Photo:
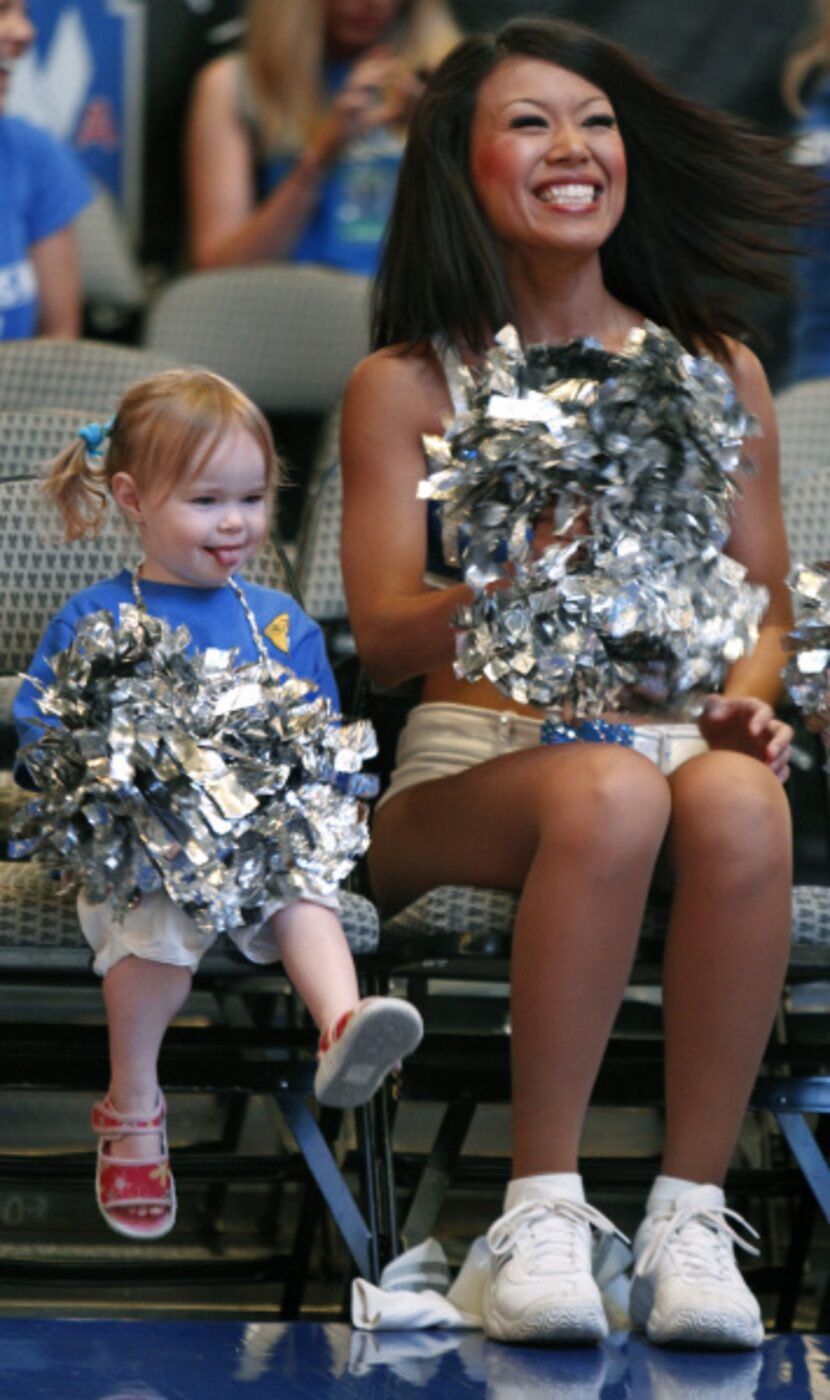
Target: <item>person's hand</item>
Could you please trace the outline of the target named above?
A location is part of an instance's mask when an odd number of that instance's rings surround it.
[[[395,124],[408,120],[415,102],[420,94],[423,84],[406,64],[387,49],[378,47],[354,64],[344,86],[332,103],[327,116],[309,151],[313,163],[326,164],[335,159],[349,141],[378,126]]]
[[[375,126],[388,124],[393,125],[408,120],[414,105],[423,90],[423,82],[402,59],[387,48],[378,46],[354,64],[340,97],[349,108],[360,132]]]
[[[793,732],[789,725],[777,718],[771,706],[758,698],[749,696],[732,698],[712,694],[706,699],[698,724],[703,737],[711,749],[725,749],[747,754],[764,762],[782,783],[788,778]]]

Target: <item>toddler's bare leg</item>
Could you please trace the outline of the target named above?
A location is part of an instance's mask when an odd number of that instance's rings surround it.
[[[360,996],[353,958],[338,916],[334,911],[322,905],[300,900],[277,913],[272,920],[280,956],[286,973],[321,1032],[336,1022],[343,1014],[357,1006]]]
[[[166,1029],[187,999],[192,979],[189,969],[128,956],[114,965],[104,977],[103,992],[107,1015],[111,1077],[109,1094],[114,1107],[121,1113],[149,1114],[155,1107],[158,1093],[157,1061]],[[113,1143],[115,1155],[126,1158],[145,1159],[157,1157],[162,1149],[159,1137],[151,1134],[146,1136],[126,1136]],[[152,1215],[162,1213],[156,1207],[134,1207],[135,1215]]]

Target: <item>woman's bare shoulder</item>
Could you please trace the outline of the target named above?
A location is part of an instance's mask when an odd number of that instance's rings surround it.
[[[766,375],[762,364],[756,353],[744,343],[731,337],[725,337],[723,355],[719,357],[719,361],[732,380],[739,397],[753,397],[768,388]]]
[[[195,76],[193,89],[194,95],[199,100],[226,103],[235,97],[238,87],[238,77],[241,55],[232,52],[216,58],[204,65]]]
[[[373,399],[385,407],[395,403],[402,417],[431,416],[444,410],[449,398],[446,383],[436,357],[429,347],[412,347],[397,345],[375,351],[360,362],[351,375],[347,388],[346,405],[366,402]]]
[[[361,360],[353,372],[350,382],[362,382],[367,380],[373,383],[389,382],[393,384],[426,385],[440,380],[441,376],[437,361],[429,345],[415,345],[396,344],[374,351]]]

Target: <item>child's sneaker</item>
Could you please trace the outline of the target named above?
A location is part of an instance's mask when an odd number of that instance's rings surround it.
[[[524,1199],[494,1223],[487,1236],[492,1256],[492,1269],[483,1307],[485,1331],[489,1338],[524,1344],[542,1343],[581,1344],[599,1342],[609,1333],[600,1292],[592,1274],[592,1230],[617,1233],[609,1220],[582,1200],[541,1196]]]
[[[704,1184],[684,1191],[673,1203],[647,1214],[637,1233],[633,1246],[636,1262],[630,1297],[631,1327],[644,1329],[650,1341],[657,1344],[687,1344],[728,1349],[759,1347],[765,1334],[758,1304],[738,1270],[733,1253],[736,1243],[753,1254],[759,1252],[732,1229],[727,1216],[758,1236],[737,1213],[726,1208],[721,1188]]]
[[[405,1056],[414,1050],[422,1038],[423,1024],[419,1013],[408,1001],[390,997],[372,997],[363,1000],[320,1037],[317,1068],[314,1084],[315,1096],[321,1104],[341,1108],[358,1106],[368,1101],[380,1086],[389,1071]]]

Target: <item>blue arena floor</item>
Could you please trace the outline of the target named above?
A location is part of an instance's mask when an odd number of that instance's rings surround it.
[[[830,1337],[802,1334],[770,1336],[758,1353],[710,1354],[665,1351],[651,1347],[641,1338],[618,1334],[602,1347],[579,1350],[523,1349],[487,1342],[478,1333],[361,1334],[342,1324],[294,1323],[91,1321],[0,1319],[0,1394],[4,1400],[260,1400],[326,1400],[401,1400],[419,1393],[424,1400],[656,1400],[768,1400],[827,1400],[830,1395]]]

